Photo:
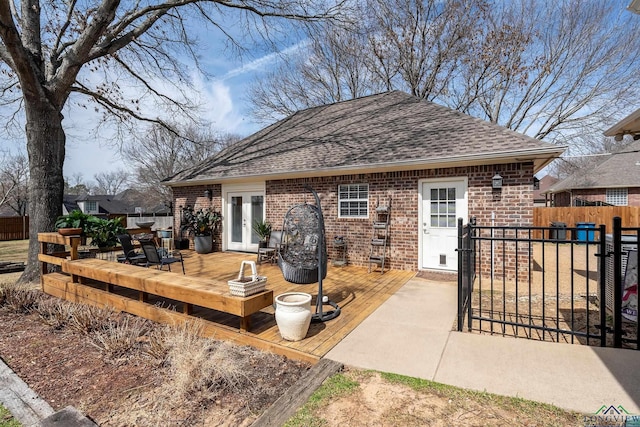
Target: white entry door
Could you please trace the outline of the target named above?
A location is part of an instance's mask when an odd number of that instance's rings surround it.
[[[467,178],[453,178],[451,179],[438,179],[423,181],[421,185],[421,268],[457,271],[457,219],[462,217],[466,224],[468,213],[467,186]]]
[[[252,226],[255,221],[262,221],[264,218],[264,192],[234,192],[227,194],[226,202],[227,204],[227,224],[228,228],[227,235],[227,250],[241,251],[257,252],[258,248],[259,239]]]

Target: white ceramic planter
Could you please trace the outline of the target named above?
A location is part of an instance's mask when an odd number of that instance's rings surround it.
[[[289,341],[298,341],[305,338],[309,328],[312,315],[311,310],[311,295],[306,293],[296,292],[291,292],[278,295],[275,299],[276,305],[275,315],[277,324],[282,338]]]

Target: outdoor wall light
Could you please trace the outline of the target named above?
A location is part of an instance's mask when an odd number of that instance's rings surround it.
[[[212,191],[210,189],[206,189],[204,192],[204,197],[211,201],[212,198]]]
[[[503,182],[503,178],[500,174],[496,172],[496,173],[492,178],[492,188],[495,190],[501,190],[502,188]]]

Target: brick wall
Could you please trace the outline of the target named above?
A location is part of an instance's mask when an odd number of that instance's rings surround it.
[[[177,231],[174,234],[175,238],[179,238],[178,233],[180,229],[181,211],[183,207],[190,206],[197,210],[203,208],[209,208],[215,211],[223,212],[222,208],[221,185],[216,183],[215,185],[180,187],[173,187],[174,207],[174,225],[173,229]],[[222,251],[222,226],[220,225],[215,231],[213,237],[214,240],[213,251]],[[205,196],[205,190],[210,190],[212,195],[211,201]],[[188,236],[190,240],[190,248],[193,249],[193,236]]]
[[[509,165],[481,166],[338,176],[330,177],[267,181],[266,186],[267,219],[280,229],[283,217],[292,205],[306,201],[313,203],[313,196],[303,189],[305,184],[311,185],[319,194],[323,211],[330,258],[337,255],[330,245],[334,235],[348,236],[348,262],[358,265],[367,265],[372,233],[372,223],[375,217],[374,211],[377,203],[386,204],[392,199],[390,236],[390,266],[395,269],[418,270],[418,234],[419,230],[418,203],[419,180],[427,178],[461,177],[469,176],[469,216],[476,217],[479,225],[491,225],[493,212],[494,225],[531,225],[533,220],[533,191],[532,184],[533,164],[514,164]],[[337,218],[337,189],[339,184],[369,183],[370,214],[368,219],[349,219]],[[503,178],[503,191],[491,190],[491,180],[497,171]],[[519,273],[528,273],[528,258],[519,254]],[[515,261],[504,263],[508,275],[515,270]],[[507,255],[516,249],[507,246]],[[494,273],[502,274],[501,268]]]
[[[606,189],[601,188],[599,189],[577,189],[565,192],[559,193],[555,195],[555,206],[562,207],[572,206],[572,199],[581,199],[593,202],[606,202]],[[640,188],[636,187],[628,188],[628,206],[640,206]]]
[[[419,230],[418,203],[419,180],[430,178],[468,177],[469,217],[476,217],[478,225],[491,225],[493,216],[494,225],[533,225],[533,164],[520,164],[477,166],[363,174],[266,181],[266,219],[271,222],[276,230],[281,229],[284,216],[293,205],[305,202],[314,203],[313,195],[303,188],[306,184],[318,191],[324,215],[329,257],[335,257],[336,253],[331,243],[335,235],[347,236],[348,244],[348,263],[367,266],[376,204],[391,204],[390,249],[389,265],[395,269],[418,270],[418,234]],[[338,218],[337,185],[364,183],[369,184],[369,219]],[[182,206],[208,207],[221,212],[221,185],[174,187],[176,230],[180,220],[180,210]],[[507,262],[494,263],[499,269],[494,273],[502,274],[502,264],[508,277],[515,271],[514,248],[506,245]],[[528,273],[528,257],[520,253],[518,271],[525,277]],[[491,181],[497,171],[503,178],[503,190],[492,190]],[[221,226],[215,236],[214,250],[221,250]],[[204,197],[205,188],[212,190],[213,196],[211,202]],[[491,265],[483,261],[482,266]]]

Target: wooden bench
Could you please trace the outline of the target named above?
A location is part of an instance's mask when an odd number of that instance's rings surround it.
[[[76,260],[65,260],[61,262],[62,271],[71,275],[73,282],[84,282],[88,279],[102,282],[107,284],[106,291],[111,291],[114,285],[139,291],[140,301],[145,301],[147,294],[156,295],[185,303],[183,312],[190,314],[193,305],[213,309],[240,317],[240,330],[247,332],[250,327],[250,316],[264,308],[273,305],[273,290],[268,290],[246,297],[239,297],[230,294],[228,284],[222,280],[188,276],[182,274],[97,259],[78,259]]]

